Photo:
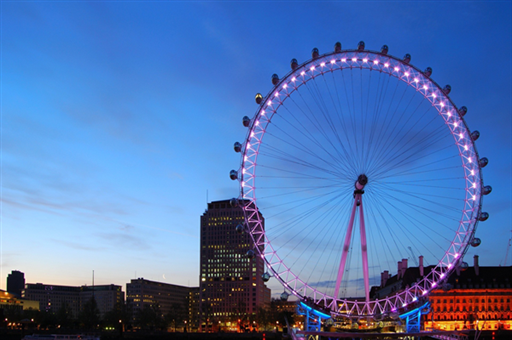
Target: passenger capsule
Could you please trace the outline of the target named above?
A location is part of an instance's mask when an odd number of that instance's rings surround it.
[[[471,135],[470,134],[472,140],[475,141],[480,137],[480,135],[479,131],[476,130],[472,132]]]
[[[409,64],[411,59],[411,55],[410,54],[406,54],[403,59],[404,63]]]
[[[237,180],[238,178],[238,174],[236,170],[231,170],[230,173],[230,178],[233,180]]]
[[[479,238],[473,238],[472,242],[471,240],[471,245],[472,247],[476,247],[480,245],[481,243],[481,239]]]
[[[448,95],[451,91],[451,87],[450,85],[446,85],[443,89],[443,93],[446,95]]]
[[[296,58],[292,59],[290,64],[291,66],[291,68],[293,71],[297,69],[298,65],[298,63],[296,59],[294,59]]]
[[[489,186],[484,186],[482,190],[482,194],[485,195],[487,195],[491,193],[492,191],[492,187],[488,185]]]
[[[342,46],[340,42],[336,42],[334,46],[334,52],[336,53],[340,53],[342,49]]]
[[[479,217],[478,215],[478,220],[481,221],[485,221],[489,218],[489,214],[486,212],[480,212]]]
[[[381,49],[381,54],[382,54],[386,55],[388,52],[388,47],[387,45],[383,45]]]
[[[239,224],[236,226],[236,230],[238,234],[242,234],[244,230],[244,226],[241,224]]]
[[[289,296],[290,295],[286,292],[283,292],[280,297],[281,301],[287,301]]]
[[[358,44],[358,48],[357,46],[358,51],[363,51],[365,47],[365,45],[364,41],[360,41]]]
[[[274,86],[278,84],[279,82],[279,78],[277,74],[273,74],[271,78],[272,82],[272,83]]]
[[[313,48],[312,53],[312,58],[315,59],[319,57],[319,52],[318,48]]]
[[[479,161],[479,165],[481,168],[485,168],[483,167],[487,166],[488,162],[488,159],[485,157],[484,157],[480,159]]]
[[[467,107],[463,106],[459,108],[458,112],[460,116],[460,117],[464,117],[467,112]]]
[[[245,127],[249,127],[251,121],[249,117],[248,116],[244,116],[243,119],[243,126]]]
[[[230,205],[233,209],[234,208],[238,206],[238,200],[236,198],[232,198],[230,201]]]
[[[463,271],[467,270],[469,266],[467,262],[463,262],[460,264],[460,268],[462,272]]]
[[[255,255],[254,251],[252,250],[248,250],[246,254],[246,257],[250,259],[253,259]]]
[[[270,274],[267,272],[266,272],[262,274],[262,279],[264,282],[268,282],[270,279]]]
[[[424,74],[427,78],[431,76],[432,72],[432,68],[431,67],[427,67],[424,72]]]
[[[241,152],[242,146],[242,144],[238,142],[235,142],[234,145],[234,151],[238,153],[239,152]]]
[[[255,100],[257,104],[261,104],[261,103],[263,99],[262,95],[259,93],[258,92],[255,96]]]

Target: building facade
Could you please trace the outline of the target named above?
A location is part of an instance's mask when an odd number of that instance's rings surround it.
[[[448,280],[448,287],[444,289],[437,289],[430,294],[429,299],[431,306],[431,313],[425,317],[425,329],[455,330],[472,329],[495,330],[512,330],[512,267],[480,267],[478,263],[478,256],[474,256],[474,266],[453,275]]]
[[[90,300],[94,297],[100,314],[100,318],[104,317],[106,313],[111,311],[115,308],[116,304],[124,303],[125,297],[124,293],[121,286],[110,284],[111,285],[86,286],[82,286],[80,290],[79,296],[80,304],[80,310],[83,310],[83,306]]]
[[[246,232],[241,233],[237,232],[237,225],[244,225],[244,211],[238,206],[232,207],[229,200],[209,202],[208,207],[201,217],[200,256],[200,303],[202,323],[211,322],[220,322],[247,317],[256,313],[260,307],[270,306],[270,290],[266,287],[262,278],[264,271],[264,263],[262,258],[258,256],[247,256],[249,251],[256,253],[250,235]]]
[[[132,279],[126,286],[126,299],[127,305],[131,306],[133,313],[133,319],[146,307],[158,307],[163,317],[172,311],[175,312],[179,310],[183,320],[180,320],[180,324],[185,321],[189,328],[194,328],[194,324],[197,323],[197,298],[199,287],[188,287],[147,280],[143,278]]]
[[[22,294],[24,299],[39,301],[39,310],[48,312],[55,313],[62,307],[66,306],[74,318],[78,317],[80,310],[80,300],[79,296],[80,292],[80,287],[72,286],[51,285],[39,283],[31,284],[33,283],[27,283]]]
[[[121,286],[113,285],[83,286],[68,286],[54,285],[39,283],[34,284],[29,283],[25,285],[22,295],[24,299],[39,301],[39,310],[48,312],[55,313],[61,308],[65,307],[70,311],[73,318],[77,318],[84,305],[94,296],[98,308],[100,312],[100,318],[113,309],[116,303],[124,302],[124,292],[121,291]]]
[[[479,266],[478,256],[474,255],[474,266],[456,270],[439,289],[434,290],[429,294],[430,312],[422,317],[423,326],[424,330],[444,330],[448,331],[463,330],[474,330],[495,331],[499,330],[512,331],[512,267],[483,267]],[[432,270],[433,266],[423,268],[420,256],[420,267],[407,268],[407,259],[398,263],[397,275],[390,276],[387,271],[382,273],[380,287],[372,287],[372,298],[382,298],[410,286]]]
[[[27,310],[39,310],[39,301],[34,301],[22,299],[17,298],[17,296],[6,291],[0,290],[0,310],[3,310],[4,315],[7,314],[7,311],[12,310],[20,311]]]

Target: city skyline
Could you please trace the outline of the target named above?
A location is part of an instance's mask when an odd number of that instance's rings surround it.
[[[240,164],[239,155],[233,152],[233,143],[246,137],[241,117],[253,115],[257,108],[253,96],[258,92],[265,94],[271,89],[270,75],[288,73],[290,59],[308,60],[315,46],[323,53],[331,51],[338,40],[346,48],[355,48],[362,39],[368,49],[377,50],[386,43],[395,57],[412,54],[412,64],[422,69],[433,67],[432,78],[441,85],[452,85],[451,97],[456,105],[469,107],[466,120],[470,129],[482,133],[476,144],[480,156],[489,158],[489,165],[483,170],[484,184],[493,186],[493,192],[484,198],[484,211],[490,212],[489,220],[480,224],[476,232],[483,245],[468,252],[468,259],[478,253],[482,265],[496,266],[503,262],[512,224],[511,193],[511,4],[499,2],[481,3],[352,3],[348,2],[313,4],[221,3],[41,2],[3,2],[1,6],[2,32],[1,83],[2,145],[1,278],[13,270],[24,271],[26,283],[77,285],[91,283],[94,269],[96,283],[122,285],[137,277],[191,287],[199,287],[199,243],[200,217],[209,202],[238,196],[238,186],[227,175]],[[283,289],[273,279],[268,284],[275,294]]]

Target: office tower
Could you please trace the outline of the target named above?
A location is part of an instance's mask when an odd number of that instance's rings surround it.
[[[24,289],[25,283],[24,273],[16,270],[14,270],[8,275],[7,280],[7,292],[8,292],[14,295],[19,298],[21,297],[22,290]]]
[[[255,256],[251,259],[246,255],[249,250],[255,251],[250,236],[247,232],[238,233],[236,228],[238,224],[244,224],[244,217],[243,210],[238,206],[232,207],[229,200],[209,202],[207,208],[201,218],[200,255],[200,310],[202,314],[202,323],[213,320],[217,322],[245,318],[258,312],[258,308],[268,306],[270,302],[270,291],[265,285],[262,278],[264,271],[264,263],[261,257]]]

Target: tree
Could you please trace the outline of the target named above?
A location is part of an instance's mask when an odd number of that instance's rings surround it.
[[[186,314],[186,310],[183,306],[182,304],[177,303],[173,303],[170,310],[169,311],[165,316],[166,323],[170,325],[174,328],[175,332],[177,327],[182,327],[183,323],[187,316]]]
[[[135,325],[139,327],[144,330],[165,329],[166,325],[161,311],[158,305],[151,305],[145,304],[143,308],[138,310],[135,316]]]
[[[103,320],[104,325],[107,326],[116,328],[120,327],[121,331],[124,324],[127,329],[131,323],[131,311],[128,305],[123,302],[118,302],[111,311],[109,311],[104,315]]]
[[[60,307],[57,311],[56,316],[56,321],[62,328],[66,329],[71,327],[73,323],[73,318],[71,309],[66,302],[63,302]]]
[[[275,321],[272,314],[273,314],[270,309],[259,307],[256,316],[256,321],[261,332],[261,330],[268,331],[273,325]]]
[[[100,314],[95,298],[91,296],[91,299],[86,302],[83,307],[82,311],[80,312],[79,319],[83,325],[84,329],[96,329],[100,322]]]
[[[57,324],[57,319],[55,314],[49,311],[42,311],[41,310],[40,315],[39,323],[42,329],[49,329],[54,328]]]

